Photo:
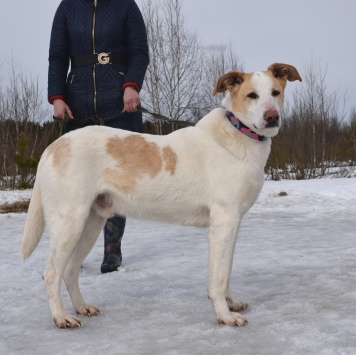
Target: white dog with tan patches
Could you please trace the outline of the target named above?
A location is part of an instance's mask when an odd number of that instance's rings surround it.
[[[225,108],[215,109],[199,121],[196,126],[182,129],[165,136],[146,135],[105,127],[92,126],[71,132],[61,137],[47,148],[40,161],[27,217],[22,245],[22,255],[24,259],[28,258],[39,242],[46,223],[50,233],[50,248],[49,259],[43,275],[53,319],[56,325],[61,328],[82,326],[81,319],[66,314],[60,295],[60,283],[64,280],[76,313],[91,316],[99,314],[99,309],[85,302],[79,289],[78,278],[81,264],[92,248],[108,217],[118,214],[141,219],[150,219],[178,224],[209,228],[209,296],[213,303],[218,323],[243,326],[248,322],[237,312],[247,308],[246,302],[233,300],[229,288],[229,283],[237,234],[242,218],[258,197],[264,181],[264,168],[270,151],[271,137],[276,135],[281,124],[280,116],[284,98],[284,91],[287,81],[302,80],[298,72],[292,65],[274,63],[264,72],[246,73],[235,71],[224,74],[218,81],[213,94],[227,92],[222,103]]]

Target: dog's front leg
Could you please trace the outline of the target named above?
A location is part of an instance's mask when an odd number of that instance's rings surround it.
[[[244,309],[248,306],[244,302],[232,300],[229,289],[229,283],[237,234],[240,225],[241,219],[237,214],[233,214],[227,209],[220,207],[211,208],[211,213],[209,231],[209,298],[212,300],[216,314],[218,323],[239,326],[247,325],[247,321],[239,314],[229,310],[239,310]]]

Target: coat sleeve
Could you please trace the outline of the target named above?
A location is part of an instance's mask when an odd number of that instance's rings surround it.
[[[48,75],[48,98],[55,97],[63,97],[65,100],[66,94],[66,81],[69,65],[69,37],[63,1],[59,6],[55,14],[52,26],[50,41]]]
[[[142,15],[136,3],[133,0],[128,10],[126,29],[126,36],[128,59],[128,67],[123,87],[127,86],[128,83],[136,83],[141,88],[142,86],[147,67],[149,63],[149,57],[146,28]]]

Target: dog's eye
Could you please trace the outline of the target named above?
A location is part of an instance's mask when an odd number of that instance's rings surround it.
[[[258,95],[254,92],[252,92],[250,93],[246,96],[252,99],[257,99],[258,97]]]
[[[280,91],[276,90],[273,90],[272,92],[272,96],[274,96],[275,97],[280,95]]]

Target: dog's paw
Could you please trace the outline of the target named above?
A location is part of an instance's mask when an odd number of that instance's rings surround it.
[[[81,315],[84,316],[95,316],[100,314],[100,309],[92,305],[83,305],[78,308],[75,309],[76,313]]]
[[[239,314],[237,313],[230,312],[228,316],[222,317],[217,318],[218,323],[221,324],[226,324],[232,326],[238,326],[238,327],[247,325],[248,321]]]
[[[53,318],[54,322],[58,328],[75,328],[83,326],[81,320],[73,316],[65,315],[63,316],[57,316]]]
[[[231,312],[232,311],[237,312],[245,310],[248,308],[248,304],[246,302],[235,300],[237,301],[230,299],[232,298],[226,298],[227,304]]]

